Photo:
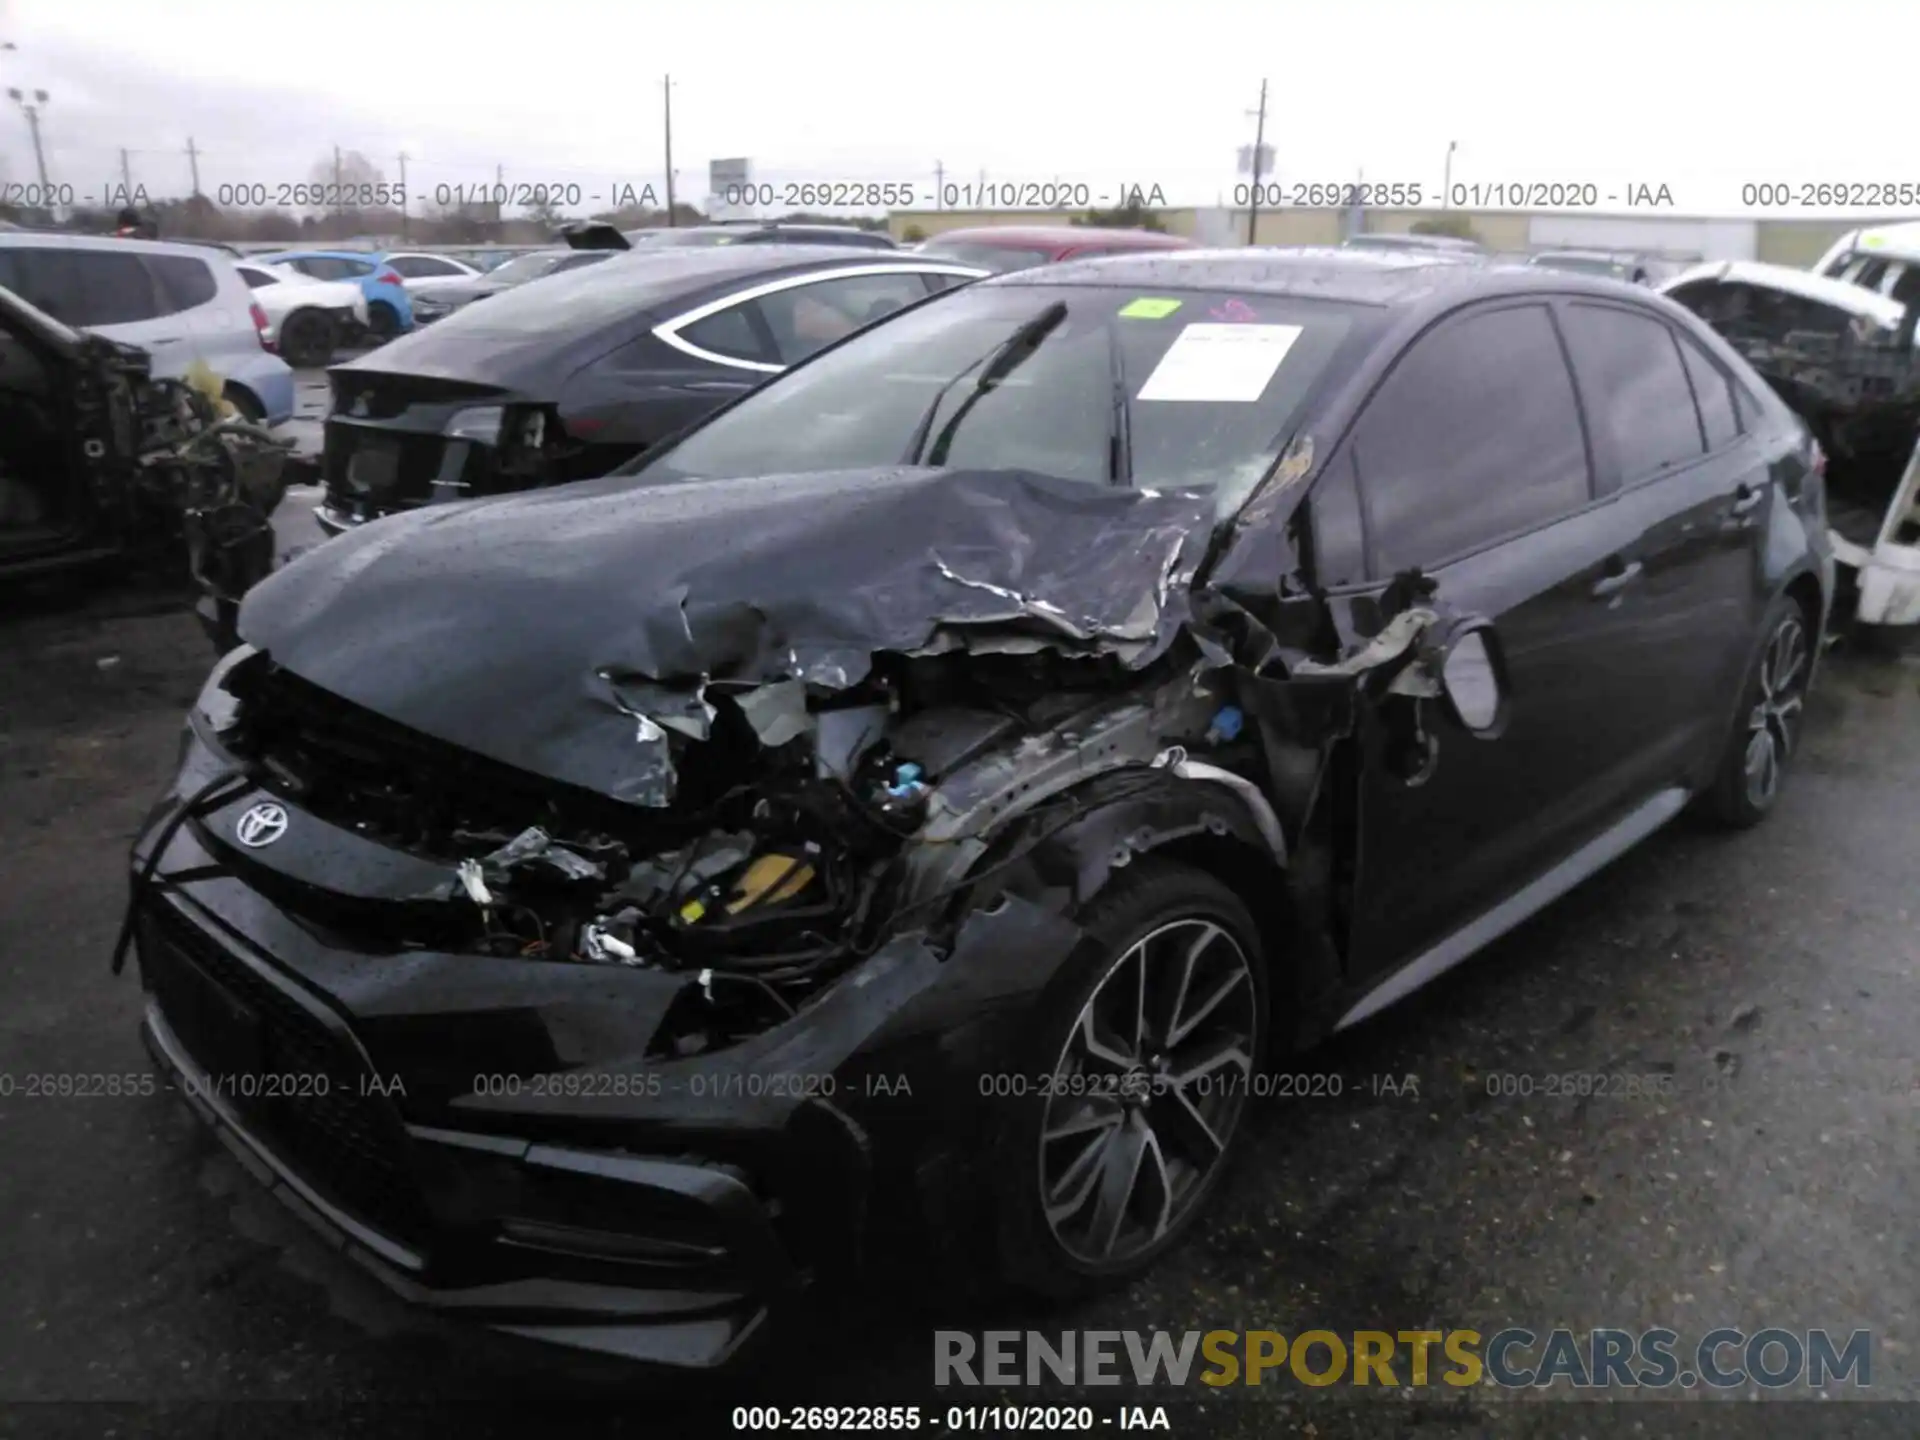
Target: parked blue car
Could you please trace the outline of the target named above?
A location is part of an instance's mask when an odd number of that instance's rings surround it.
[[[382,257],[364,252],[323,250],[290,250],[251,256],[257,261],[287,265],[317,280],[336,281],[345,280],[359,282],[368,303],[368,325],[376,337],[386,339],[413,329],[415,323],[410,301],[401,276],[383,262]]]

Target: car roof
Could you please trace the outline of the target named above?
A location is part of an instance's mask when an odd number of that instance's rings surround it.
[[[364,261],[376,264],[381,258],[381,252],[350,250],[320,249],[311,249],[294,247],[264,252],[269,255],[281,257],[304,257],[331,258]]]
[[[1909,261],[1920,261],[1920,220],[1864,228],[1854,233],[1850,249],[1855,252],[1868,252]]]
[[[1746,284],[1780,291],[1872,319],[1887,326],[1898,326],[1906,308],[1899,302],[1858,285],[1805,270],[1757,261],[1716,261],[1693,266],[1659,285],[1662,294],[1688,284],[1709,280],[1723,283]]]
[[[216,255],[229,260],[240,258],[223,254],[202,243],[185,241],[156,241],[117,236],[76,234],[71,232],[18,230],[0,232],[0,245],[24,248],[60,248],[113,251],[131,248],[144,253],[169,255],[206,260]]]
[[[1357,248],[1398,248],[1464,252],[1483,251],[1487,248],[1476,241],[1456,236],[1416,234],[1409,232],[1363,232],[1349,237],[1343,244]]]
[[[1569,247],[1537,251],[1531,257],[1532,262],[1560,258],[1574,258],[1607,261],[1615,263],[1629,263],[1637,257],[1627,252],[1619,252],[1588,248],[1573,248]]]
[[[568,331],[596,328],[608,321],[643,310],[677,306],[697,294],[729,290],[741,282],[822,271],[900,267],[954,271],[979,276],[981,269],[934,257],[864,252],[805,244],[766,243],[740,247],[678,247],[607,253],[608,259],[539,280],[549,296],[558,294],[554,286],[605,288],[609,300],[605,313]]]
[[[923,242],[930,246],[949,240],[977,244],[998,245],[1010,248],[1057,248],[1099,242],[1121,240],[1138,245],[1142,249],[1191,247],[1195,243],[1186,237],[1132,228],[1059,225],[961,227],[942,231]]]
[[[1051,266],[1015,272],[980,283],[984,285],[1097,285],[1131,289],[1184,288],[1331,299],[1390,307],[1441,290],[1563,288],[1581,278],[1563,273],[1546,274],[1524,266],[1496,265],[1437,251],[1375,251],[1303,246],[1180,250],[1071,259]]]

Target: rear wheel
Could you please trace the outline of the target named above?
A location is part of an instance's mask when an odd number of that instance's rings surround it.
[[[240,386],[230,384],[224,388],[224,397],[227,401],[243,419],[255,424],[264,424],[266,416],[264,408],[252,393]]]
[[[1102,942],[1038,1018],[1021,1055],[995,1166],[1002,1275],[1017,1286],[1057,1297],[1069,1297],[1139,1274],[1179,1241],[1197,1219],[1228,1168],[1252,1081],[1264,1059],[1268,1028],[1266,967],[1258,930],[1238,896],[1214,877],[1179,864],[1137,860],[1082,917],[1082,925]]]
[[[1813,634],[1806,610],[1791,596],[1782,594],[1769,607],[1763,628],[1764,640],[1745,678],[1738,716],[1709,795],[1708,812],[1722,824],[1744,829],[1757,824],[1774,810],[1790,762],[1800,742],[1806,692],[1815,657]]]
[[[368,328],[376,339],[383,341],[393,338],[399,333],[400,325],[397,311],[385,301],[372,301],[368,308]]]
[[[287,363],[296,368],[316,368],[329,364],[337,343],[336,328],[331,318],[318,310],[303,310],[292,313],[281,325],[280,352]]]

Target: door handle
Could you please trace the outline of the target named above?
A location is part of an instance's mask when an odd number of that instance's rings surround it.
[[[182,337],[174,336],[158,337],[147,340],[144,344],[155,346],[180,343]]]
[[[1735,516],[1746,515],[1759,506],[1764,498],[1764,490],[1743,481],[1734,492],[1734,497],[1730,507],[1730,513]]]
[[[1611,571],[1595,582],[1590,593],[1597,598],[1605,598],[1615,595],[1637,579],[1642,574],[1644,567],[1641,561],[1636,560]]]

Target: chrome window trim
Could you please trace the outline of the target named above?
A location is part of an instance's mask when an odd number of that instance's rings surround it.
[[[662,342],[683,353],[712,364],[764,374],[780,374],[789,366],[740,359],[704,349],[690,342],[678,332],[719,312],[771,294],[831,280],[893,274],[944,274],[979,279],[993,273],[977,267],[953,263],[909,263],[897,262],[846,265],[831,269],[816,270],[761,283],[705,303],[656,326],[651,333]]]

